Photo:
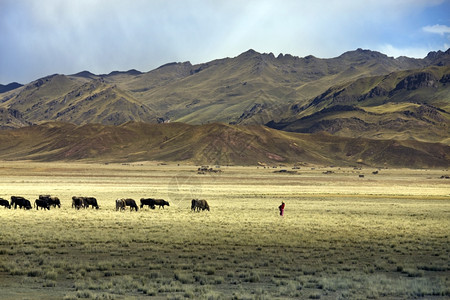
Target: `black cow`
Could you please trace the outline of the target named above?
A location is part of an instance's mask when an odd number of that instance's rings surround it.
[[[30,201],[20,196],[11,196],[11,201],[10,206],[13,206],[14,204],[14,209],[16,209],[18,205],[21,210],[22,208],[22,207],[26,209],[31,209],[32,207]]]
[[[99,208],[96,198],[92,197],[82,197],[83,201],[84,208],[89,208],[89,206],[92,206],[92,208],[100,209]]]
[[[158,205],[160,209],[161,207],[164,208],[164,206],[170,206],[169,202],[168,202],[163,199],[159,199],[147,198],[148,199],[141,198],[141,206],[139,207],[143,208],[144,205],[148,205],[151,209],[155,209],[155,206]]]
[[[146,198],[141,198],[140,201],[141,205],[140,206],[141,210],[145,205],[148,205],[150,209],[155,209],[155,199],[150,198],[144,199]]]
[[[49,206],[53,206],[55,209],[57,205],[59,209],[61,206],[60,199],[57,197],[53,197],[49,195],[39,195],[39,199],[42,200],[46,200],[48,202]]]
[[[204,211],[205,209],[209,211],[210,211],[210,208],[206,200],[204,200],[192,199],[191,204],[191,210],[196,211],[194,210],[200,211],[200,209]]]
[[[154,199],[155,203],[155,205],[158,205],[160,209],[162,207],[164,210],[164,206],[170,206],[169,203],[170,202],[168,202],[163,199]]]
[[[130,211],[134,210],[133,209],[134,207],[135,211],[138,211],[138,207],[135,201],[136,200],[131,199],[127,198],[129,199],[123,199],[125,203],[126,206],[130,206]]]
[[[45,209],[50,210],[50,205],[47,200],[41,199],[36,199],[34,203],[34,207],[35,207],[37,211],[39,207],[41,207],[41,211],[42,209],[47,210]]]
[[[72,208],[78,209],[79,210],[84,204],[83,197],[81,197],[73,196],[72,199]]]
[[[8,208],[10,209],[11,207],[10,203],[6,200],[2,198],[0,198],[0,206],[5,206],[3,207]]]

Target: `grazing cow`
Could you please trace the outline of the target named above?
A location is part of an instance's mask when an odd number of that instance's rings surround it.
[[[127,198],[129,199],[122,199],[125,203],[126,206],[130,206],[130,211],[134,210],[133,209],[134,207],[135,211],[138,211],[138,207],[135,201],[136,200],[131,199]]]
[[[10,206],[13,206],[14,204],[14,209],[16,209],[18,205],[21,210],[23,206],[26,209],[31,209],[32,207],[30,201],[20,196],[11,196],[11,201]]]
[[[50,210],[50,205],[47,200],[41,199],[36,199],[34,203],[34,207],[35,207],[37,211],[39,207],[41,207],[41,211],[42,209],[47,210],[45,209]]]
[[[196,205],[197,199],[192,199],[191,204],[191,211],[195,211],[196,207]]]
[[[210,211],[210,208],[206,200],[204,200],[192,199],[191,204],[191,210],[196,211],[194,210],[200,211],[200,209],[204,211],[205,209],[209,211]]]
[[[6,200],[2,198],[0,198],[0,206],[5,206],[3,207],[8,208],[10,209],[11,207],[10,203]]]
[[[126,208],[126,204],[124,200],[125,199],[117,199],[116,202],[116,211],[121,210],[125,210]]]
[[[145,207],[144,206],[144,205],[148,205],[151,209],[155,209],[155,206],[159,205],[159,208],[164,208],[164,206],[170,206],[169,202],[168,202],[163,199],[159,199],[147,198],[148,199],[141,198],[141,208]]]
[[[140,206],[141,210],[144,206],[144,205],[148,205],[150,209],[155,209],[155,199],[149,198],[145,199],[147,198],[141,198],[140,201],[141,205]]]
[[[60,199],[57,197],[53,197],[49,195],[39,195],[39,199],[44,200],[46,200],[48,202],[49,206],[53,206],[55,209],[57,205],[59,209],[61,206]]]
[[[83,201],[84,208],[89,208],[89,206],[92,206],[92,208],[100,209],[99,208],[96,198],[92,197],[82,197]]]
[[[168,202],[163,199],[154,199],[155,206],[156,205],[158,205],[160,209],[162,207],[164,210],[164,206],[170,206],[169,203],[170,202]]]
[[[73,196],[72,199],[72,208],[78,209],[79,210],[83,205],[83,197],[81,197]]]

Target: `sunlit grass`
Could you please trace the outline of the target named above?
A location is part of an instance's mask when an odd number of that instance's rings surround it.
[[[66,299],[88,298],[111,299],[151,296],[158,298],[302,298],[309,299],[366,298],[385,298],[450,297],[450,267],[449,254],[450,203],[447,181],[438,178],[447,171],[433,170],[382,170],[376,176],[369,170],[337,169],[330,175],[323,174],[324,169],[302,168],[295,174],[275,174],[272,169],[249,167],[222,167],[222,174],[198,175],[194,166],[158,165],[151,163],[129,165],[6,163],[1,171],[0,196],[21,195],[33,201],[40,193],[60,196],[63,208],[48,211],[1,209],[2,231],[0,238],[0,282],[5,299],[14,299],[18,297]],[[115,198],[129,197],[138,201],[143,197],[165,198],[171,205],[163,209],[115,212]],[[72,195],[96,196],[101,209],[74,210],[70,207]],[[190,212],[191,198],[207,199],[211,207],[211,212]],[[277,207],[282,200],[286,202],[285,217],[279,217]],[[366,173],[365,179],[357,177],[359,173]]]

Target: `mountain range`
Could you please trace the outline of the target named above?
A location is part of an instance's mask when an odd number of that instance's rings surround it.
[[[44,133],[49,127],[49,122],[62,122],[67,124],[56,123],[55,127],[75,130],[84,126],[100,126],[119,131],[132,124],[184,123],[177,125],[171,124],[170,131],[178,128],[191,132],[198,131],[204,140],[215,140],[204,136],[206,128],[234,129],[228,133],[257,135],[269,130],[271,136],[282,136],[288,139],[305,139],[306,135],[321,137],[339,144],[347,139],[377,143],[406,143],[416,150],[419,144],[438,144],[446,149],[450,144],[450,50],[430,52],[423,60],[405,57],[393,58],[374,51],[358,49],[329,59],[260,53],[250,49],[234,58],[224,58],[205,63],[193,65],[189,62],[169,63],[146,73],[135,70],[98,75],[85,71],[70,75],[57,74],[38,79],[22,86],[17,84],[0,87],[0,127],[19,132],[36,130],[36,125],[42,126]],[[287,161],[306,160],[300,156],[283,154],[287,149],[282,147],[273,153]],[[223,161],[230,163],[245,163],[232,155]],[[449,165],[449,158],[447,153],[439,165]],[[193,154],[189,159],[200,162],[200,154]],[[264,157],[256,155],[250,162],[261,161]],[[262,151],[263,146],[259,144],[254,150]],[[351,155],[339,159],[346,161]],[[233,151],[223,150],[228,155]],[[154,160],[160,156],[149,156]],[[372,162],[383,163],[383,159]]]

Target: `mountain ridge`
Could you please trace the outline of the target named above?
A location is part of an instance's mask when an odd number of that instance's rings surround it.
[[[15,82],[10,83],[5,85],[0,84],[0,94],[3,93],[19,88],[23,86],[22,84]]]

